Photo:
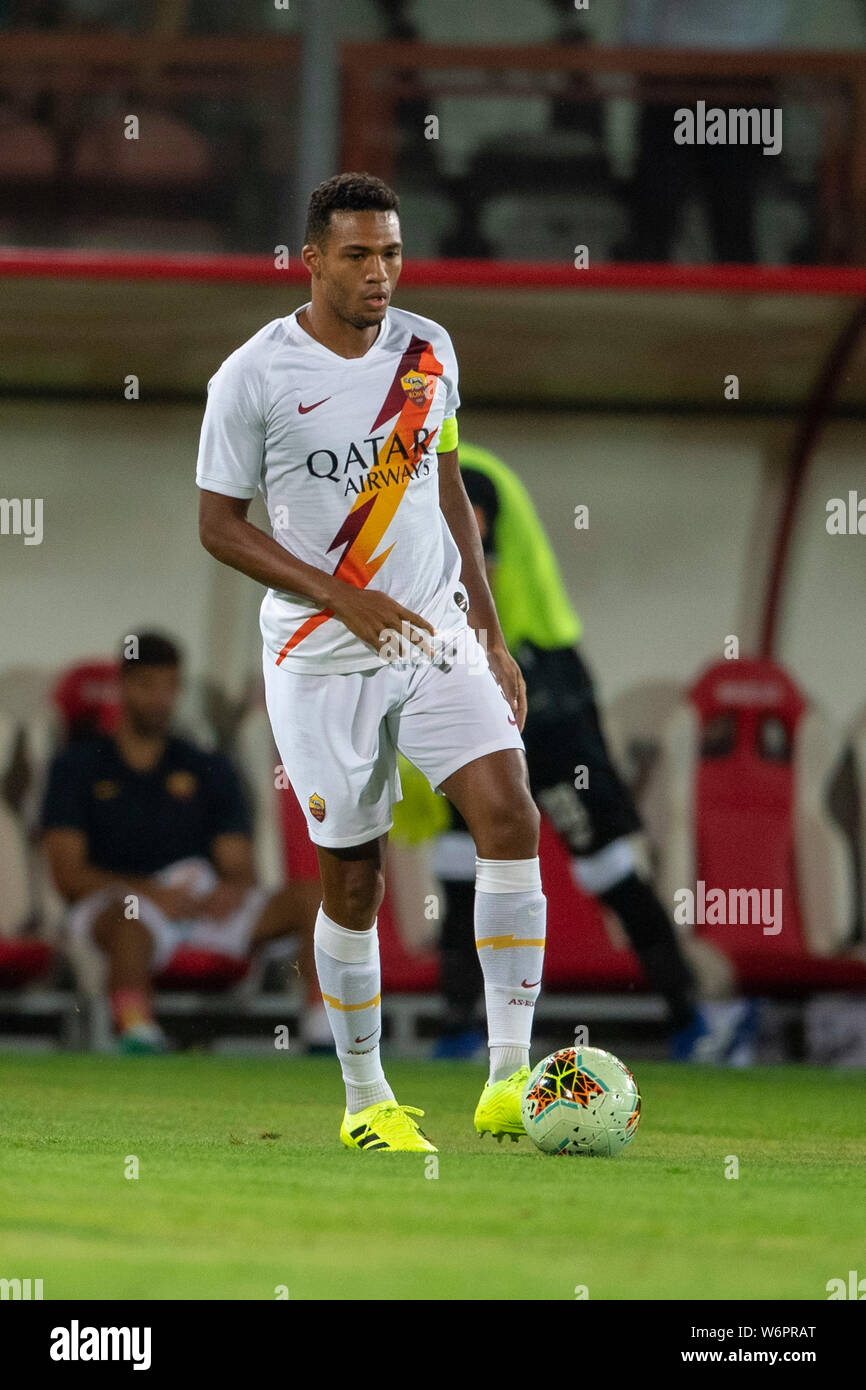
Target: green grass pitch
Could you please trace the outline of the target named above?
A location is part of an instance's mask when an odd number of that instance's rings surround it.
[[[438,1177],[428,1176],[426,1156],[346,1152],[337,1140],[343,1094],[336,1063],[326,1059],[253,1059],[188,1054],[159,1058],[4,1055],[0,1057],[0,1277],[41,1278],[47,1299],[274,1299],[281,1285],[292,1299],[574,1299],[579,1285],[594,1299],[826,1299],[826,1281],[864,1267],[863,1172],[866,1095],[862,1074],[798,1067],[734,1071],[647,1063],[635,1068],[643,1097],[642,1123],[632,1146],[617,1160],[546,1158],[524,1137],[517,1144],[476,1137],[471,1119],[484,1077],[479,1067],[462,1064],[392,1062],[387,1071],[399,1100],[426,1109],[423,1125],[439,1148]],[[129,1155],[139,1159],[138,1179],[124,1176]],[[739,1162],[739,1178],[724,1177],[729,1155]]]

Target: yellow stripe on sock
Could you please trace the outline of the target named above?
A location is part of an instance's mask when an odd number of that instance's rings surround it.
[[[356,1004],[344,1004],[337,999],[322,992],[322,997],[325,1003],[329,1005],[333,1008],[340,1011],[358,1011],[379,1005],[381,1000],[381,994],[377,993],[375,997],[368,1001]]]
[[[491,947],[495,950],[516,947],[544,947],[546,938],[534,939],[516,938],[510,934],[508,935],[498,936],[480,939],[476,941],[476,948]]]

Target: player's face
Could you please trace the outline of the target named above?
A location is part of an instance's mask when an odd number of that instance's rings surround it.
[[[332,212],[329,229],[313,270],[331,310],[340,318],[360,329],[377,325],[384,317],[401,272],[402,258],[399,218],[395,212],[382,211]]]
[[[137,734],[151,737],[168,733],[180,689],[180,675],[178,670],[169,666],[146,666],[139,669],[124,672],[121,687],[121,695],[125,717]]]

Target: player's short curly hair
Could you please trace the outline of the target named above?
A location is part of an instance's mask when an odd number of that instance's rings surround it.
[[[331,213],[342,211],[390,211],[399,212],[399,197],[386,183],[377,177],[366,173],[343,173],[324,181],[313,192],[309,200],[305,230],[305,243],[322,246],[330,224]]]

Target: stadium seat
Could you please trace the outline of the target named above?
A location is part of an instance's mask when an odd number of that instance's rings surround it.
[[[11,1016],[20,1017],[24,1014],[55,1014],[61,1018],[64,1035],[70,1039],[76,1031],[70,1025],[73,1007],[71,998],[55,990],[27,989],[41,982],[55,963],[55,952],[43,932],[33,933],[41,927],[26,828],[19,813],[4,798],[3,789],[18,746],[16,726],[10,717],[0,712],[0,1009]]]
[[[221,228],[231,210],[230,171],[241,162],[238,149],[216,151],[204,135],[172,112],[135,106],[140,122],[139,139],[125,138],[124,107],[118,107],[112,114],[94,122],[83,131],[75,151],[70,179],[65,191],[64,218],[70,235],[83,244],[92,238],[95,229],[105,227],[115,236],[128,226],[133,232],[153,223],[162,224],[164,238],[170,228],[180,229],[194,221],[206,240],[196,234],[196,245],[207,244],[209,229]]]
[[[866,988],[866,967],[846,953],[854,918],[853,880],[844,837],[827,810],[827,789],[841,750],[841,740],[783,669],[769,660],[745,660],[723,661],[708,668],[692,686],[685,701],[668,719],[656,773],[666,823],[659,862],[662,899],[674,909],[681,890],[696,892],[700,882],[727,895],[737,890],[781,890],[782,919],[779,933],[764,933],[764,924],[694,924],[691,935],[713,946],[731,962],[742,993],[785,996],[806,990]]]
[[[56,153],[53,140],[45,128],[32,121],[23,120],[6,107],[0,110],[0,184],[7,198],[17,185],[49,184],[54,176],[56,168]]]
[[[77,663],[63,672],[53,691],[53,701],[60,714],[66,734],[71,735],[82,732],[112,733],[117,724],[120,713],[117,661],[104,659],[95,659]]]
[[[51,223],[56,211],[58,165],[57,150],[53,136],[45,127],[21,115],[10,106],[0,105],[0,236],[6,244],[28,243],[39,237],[39,229]]]
[[[16,990],[30,984],[44,976],[53,962],[54,954],[50,944],[32,939],[0,940],[0,991]]]
[[[178,947],[163,970],[153,979],[158,989],[191,989],[204,992],[219,991],[232,987],[248,974],[249,962],[212,951],[188,947]]]
[[[857,858],[859,870],[859,881],[858,885],[860,944],[866,955],[866,707],[853,721],[850,733],[850,744],[853,762],[857,805],[854,820],[854,826],[857,837]]]
[[[20,819],[0,795],[0,883],[2,890],[0,897],[0,939],[8,942],[20,934],[32,922],[33,908],[26,838]],[[14,729],[8,717],[0,715],[0,786],[13,751]]]
[[[194,129],[170,113],[147,108],[139,113],[140,124],[146,138],[125,138],[123,119],[114,115],[93,124],[83,132],[75,153],[73,176],[80,185],[126,185],[138,188],[164,189],[169,187],[188,188],[205,184],[212,171],[212,155],[206,143]]]
[[[507,259],[513,257],[518,247],[521,255],[534,260],[561,262],[572,257],[576,244],[589,247],[592,264],[613,259],[613,247],[625,235],[627,219],[620,199],[609,189],[583,187],[580,181],[575,181],[578,191],[566,193],[540,193],[536,196],[508,194],[487,199],[479,224],[479,230],[498,258]],[[484,158],[484,151],[479,151],[478,159]]]

